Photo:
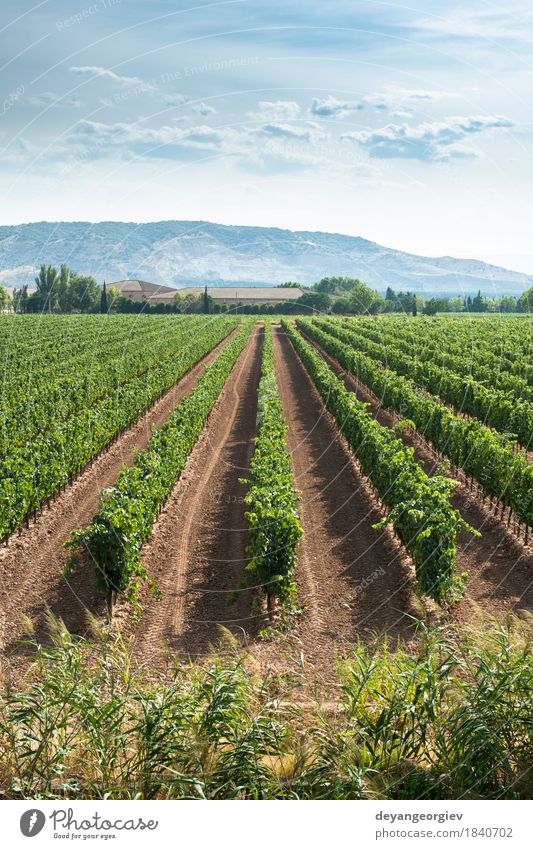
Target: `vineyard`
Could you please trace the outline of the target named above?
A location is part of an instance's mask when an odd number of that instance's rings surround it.
[[[4,675],[20,682],[28,670],[27,628],[50,662],[57,650],[81,663],[81,655],[61,623],[91,650],[101,630],[129,641],[127,665],[165,679],[170,659],[207,663],[215,644],[226,658],[244,649],[259,673],[286,676],[298,666],[299,687],[318,687],[328,704],[340,700],[351,717],[372,724],[352,686],[384,703],[390,694],[371,685],[374,675],[427,675],[441,663],[444,642],[486,622],[498,625],[531,610],[533,499],[533,325],[528,316],[391,316],[276,318],[218,315],[171,316],[115,315],[73,316],[0,315],[0,351],[3,367],[0,407],[0,647]],[[258,700],[256,683],[233,668],[234,703]],[[427,668],[416,665],[422,637],[439,628],[439,650],[426,636]],[[378,637],[395,641],[398,656],[384,648],[371,661],[370,648]],[[360,778],[351,773],[341,794],[361,794]],[[462,657],[464,682],[469,681],[475,650]],[[416,698],[402,677],[403,699]],[[381,733],[377,727],[365,737],[365,747]],[[193,697],[180,690],[182,704]]]

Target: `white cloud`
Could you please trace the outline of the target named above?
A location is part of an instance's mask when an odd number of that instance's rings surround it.
[[[408,158],[426,161],[444,161],[459,157],[476,156],[475,151],[461,144],[466,138],[489,130],[510,128],[514,126],[513,120],[499,116],[473,116],[471,117],[452,117],[445,120],[431,123],[423,123],[413,127],[403,124],[390,124],[378,130],[359,131],[342,134],[341,139],[351,141],[360,145],[374,158]]]
[[[254,120],[264,121],[287,120],[294,119],[298,117],[301,111],[300,105],[294,101],[286,101],[278,100],[276,101],[260,101],[257,105],[256,110],[248,113],[248,117]]]
[[[88,151],[95,154],[103,152],[107,153],[113,150],[142,155],[152,155],[173,157],[181,149],[215,150],[221,148],[225,142],[234,141],[236,137],[232,131],[214,129],[208,126],[198,126],[187,128],[166,125],[156,129],[136,124],[130,124],[119,122],[112,124],[105,124],[83,119],[76,127],[75,132],[68,138],[71,143],[80,145]]]
[[[148,127],[144,124],[119,122],[106,124],[84,119],[78,123],[60,151],[56,145],[54,152],[64,158],[69,155],[75,159],[81,159],[85,162],[111,156],[129,157],[138,156],[147,159],[180,159],[186,161],[211,154],[234,158],[243,168],[267,170],[280,173],[298,169],[318,169],[325,165],[323,152],[316,145],[316,141],[326,135],[312,121],[301,127],[279,122],[264,123],[261,127],[230,127],[216,128],[205,124],[189,127],[174,123],[156,128]]]
[[[310,110],[311,114],[323,118],[327,117],[342,118],[369,107],[379,110],[396,109],[403,107],[411,107],[418,102],[424,101],[429,102],[451,97],[458,97],[456,92],[419,89],[410,89],[394,87],[381,92],[366,95],[357,100],[341,100],[331,95],[323,99],[313,98]]]
[[[331,95],[324,99],[314,98],[310,110],[313,115],[320,117],[344,117],[352,112],[364,109],[364,104],[361,100],[355,101],[339,100]]]
[[[280,123],[275,123],[271,122],[263,125],[258,131],[259,135],[281,138],[286,138],[295,140],[310,141],[317,132],[313,129],[309,129],[305,127],[301,127]]]
[[[101,77],[122,86],[146,86],[146,91],[150,91],[154,90],[153,84],[148,83],[137,77],[133,77],[118,75],[114,71],[98,66],[71,66],[70,71],[77,75],[97,77]]]

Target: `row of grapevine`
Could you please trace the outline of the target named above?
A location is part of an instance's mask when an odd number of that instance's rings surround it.
[[[278,597],[284,606],[294,602],[296,588],[294,578],[296,563],[296,551],[302,532],[297,510],[298,498],[294,488],[290,456],[285,443],[286,427],[275,374],[273,343],[271,325],[267,322],[262,357],[262,367],[258,399],[259,423],[253,456],[250,467],[246,497],[249,546],[247,550],[251,558],[248,567],[256,584],[260,584],[266,594],[268,610],[271,615],[273,597]]]
[[[124,350],[137,343],[162,334],[174,333],[178,327],[186,328],[186,322],[179,316],[173,324],[166,317],[159,323],[141,316],[50,316],[51,326],[43,325],[44,317],[40,316],[0,316],[0,331],[6,334],[0,341],[0,356],[5,367],[0,388],[0,406],[6,406],[7,394],[17,388],[31,392],[39,386],[45,386],[48,378],[71,374],[75,366],[78,371],[90,370],[94,362],[103,361],[117,350]]]
[[[501,432],[514,434],[520,444],[526,447],[530,444],[533,434],[533,404],[510,397],[507,393],[486,386],[476,381],[441,367],[433,362],[409,356],[395,348],[393,338],[381,343],[373,342],[357,329],[357,324],[351,324],[349,330],[331,319],[323,323],[328,331],[352,347],[365,351],[370,356],[398,373],[409,377],[417,382],[428,391],[454,406],[458,411],[465,412]]]
[[[48,499],[69,482],[107,445],[128,425],[231,331],[235,324],[233,319],[217,319],[204,326],[192,340],[183,338],[181,346],[170,359],[161,361],[145,374],[133,378],[92,406],[82,408],[74,415],[66,420],[52,421],[47,429],[33,440],[17,447],[0,459],[0,539],[10,534]]]
[[[57,368],[52,375],[44,368],[40,357],[34,361],[29,361],[29,369],[22,365],[18,370],[17,383],[10,387],[4,387],[0,417],[0,456],[43,432],[52,423],[56,423],[71,416],[84,407],[92,405],[116,391],[118,387],[135,377],[140,377],[165,360],[170,360],[187,342],[189,333],[202,330],[202,320],[192,319],[190,328],[178,323],[173,327],[154,329],[150,335],[130,340],[126,337],[121,337],[110,344],[100,342],[96,351],[93,346],[97,340],[86,340],[86,350],[83,356],[70,360],[67,367]],[[36,381],[33,376],[35,370],[40,378]]]
[[[372,483],[381,500],[389,510],[387,522],[393,522],[397,534],[412,556],[416,569],[419,591],[427,594],[439,601],[453,601],[462,590],[462,580],[455,572],[457,536],[465,524],[458,511],[452,508],[448,497],[455,483],[444,476],[428,477],[413,457],[413,451],[405,447],[392,431],[381,426],[334,374],[314,348],[304,339],[291,322],[283,319],[282,323],[291,341],[314,382],[327,408],[332,414],[358,460],[363,472]]]
[[[470,324],[463,319],[440,318],[410,320],[404,317],[390,316],[381,316],[377,319],[346,319],[344,323],[348,326],[357,325],[358,329],[375,341],[390,343],[411,355],[415,350],[418,357],[436,361],[444,367],[483,382],[487,381],[491,386],[512,392],[518,397],[533,398],[533,367],[531,363],[531,344],[525,332],[528,326],[526,318],[506,319],[504,327],[487,317],[481,323]]]
[[[487,494],[511,508],[520,522],[533,527],[533,467],[523,452],[516,452],[502,435],[488,429],[475,419],[469,420],[457,415],[430,395],[421,391],[413,382],[390,369],[384,369],[368,355],[343,342],[323,326],[307,320],[299,320],[298,324],[305,333],[376,394],[384,405],[393,409],[413,421],[419,431],[441,452],[448,456],[454,464],[479,483]]]
[[[139,581],[146,577],[140,555],[142,546],[150,535],[155,521],[175,482],[180,475],[208,417],[230,373],[250,334],[251,324],[246,322],[213,362],[207,367],[192,392],[182,400],[160,429],[154,432],[145,450],[138,454],[133,465],[123,469],[113,487],[103,492],[99,512],[88,527],[75,531],[67,545],[72,548],[82,550],[95,569],[99,587],[106,592],[110,609],[116,593],[127,592],[130,599],[135,600]]]

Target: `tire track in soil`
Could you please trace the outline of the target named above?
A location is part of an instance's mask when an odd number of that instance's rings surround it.
[[[359,640],[372,639],[375,634],[386,630],[391,638],[411,642],[414,637],[411,616],[421,615],[413,598],[415,582],[413,565],[388,527],[378,532],[371,526],[383,518],[371,492],[334,420],[327,412],[308,374],[282,329],[274,328],[275,359],[280,395],[288,428],[287,443],[291,455],[296,487],[301,493],[299,512],[304,534],[299,548],[297,571],[298,600],[305,610],[285,642],[289,654],[300,653],[319,680],[331,677],[336,646],[341,650]],[[276,665],[276,645],[262,651],[272,665]]]
[[[231,605],[227,604],[228,594],[237,588],[245,576],[247,535],[244,498],[246,487],[238,481],[248,474],[257,426],[257,390],[260,377],[263,327],[256,327],[233,369],[183,473],[158,520],[152,536],[143,549],[142,558],[149,575],[154,579],[162,595],[160,599],[150,598],[145,590],[142,600],[144,612],[136,631],[135,660],[150,669],[159,669],[168,655],[178,655],[191,659],[206,655],[212,645],[219,641],[221,625],[240,637],[252,639],[265,614],[252,612],[251,601],[255,593],[250,588],[241,593]]]
[[[103,615],[105,604],[96,588],[92,569],[77,567],[67,579],[61,578],[69,556],[63,546],[73,529],[89,523],[98,510],[100,490],[113,485],[123,465],[131,464],[137,451],[145,448],[150,438],[153,427],[159,428],[182,399],[191,392],[205,368],[235,334],[235,329],[155,402],[136,422],[131,425],[79,475],[72,485],[58,495],[49,508],[42,511],[33,525],[12,536],[9,546],[0,550],[0,651],[7,656],[6,669],[15,670],[19,662],[23,662],[24,649],[20,646],[21,618],[25,615],[33,622],[37,639],[46,640],[47,631],[46,608],[50,608],[55,616],[62,618],[69,630],[76,633],[86,631],[86,611]]]
[[[458,572],[468,572],[465,596],[449,613],[450,622],[468,623],[477,621],[483,614],[500,618],[510,611],[533,608],[533,593],[532,589],[533,559],[531,547],[525,547],[494,514],[484,507],[480,499],[461,481],[455,478],[459,482],[451,496],[451,502],[469,524],[483,535],[479,538],[464,530],[458,538],[457,551]],[[359,400],[368,404],[368,408],[381,425],[391,428],[402,419],[401,415],[383,407],[379,399],[370,389],[344,370],[336,360],[312,340],[306,337],[338,376],[342,376],[346,387],[356,395]],[[418,433],[412,434],[405,431],[401,436],[405,445],[413,448],[415,457],[422,465],[427,474],[435,474],[442,461],[433,447]]]

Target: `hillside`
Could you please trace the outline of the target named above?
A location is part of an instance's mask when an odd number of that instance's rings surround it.
[[[323,232],[292,231],[275,228],[221,225],[206,222],[166,221],[141,224],[109,221],[97,223],[81,222],[44,222],[0,227],[0,282],[11,285],[29,282],[40,263],[58,264],[64,261],[80,273],[93,274],[99,280],[111,281],[126,278],[140,278],[173,286],[200,285],[275,285],[291,279],[308,285],[326,275],[356,275],[383,292],[387,286],[429,294],[464,294],[481,290],[486,294],[519,294],[532,283],[527,275],[470,259],[457,259],[450,257],[428,258],[388,248],[363,238]]]

